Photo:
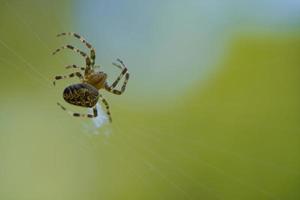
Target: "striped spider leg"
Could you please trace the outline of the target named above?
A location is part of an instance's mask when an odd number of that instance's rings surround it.
[[[105,106],[107,115],[108,115],[109,121],[112,122],[112,119],[109,107],[109,105],[105,98],[101,95],[99,95],[99,98]]]
[[[73,36],[80,40],[89,50],[90,48],[90,53],[91,65],[94,66],[96,57],[96,52],[95,50],[89,42],[81,36],[79,34],[72,32],[63,32],[65,33],[61,33],[57,35],[57,37],[69,35],[67,36]]]
[[[108,84],[105,84],[105,89],[110,92],[117,95],[120,95],[125,91],[127,83],[129,79],[129,74],[128,70],[126,66],[123,62],[122,60],[118,59],[117,58],[117,62],[121,64],[113,63],[111,63],[115,66],[121,69],[122,69],[122,71],[120,75],[117,78],[112,84],[110,87]],[[123,77],[125,74],[125,79],[121,88],[121,90],[119,90],[115,89],[115,88],[119,82]]]
[[[62,105],[59,103],[56,104],[60,107],[61,107],[62,110],[66,111],[71,115],[75,117],[91,118],[94,118],[98,116],[98,111],[96,107],[93,107],[93,114],[82,114],[77,112],[73,112],[68,110]]]
[[[85,74],[87,74],[91,72],[92,71],[91,60],[91,59],[86,53],[71,45],[65,45],[55,50],[52,54],[54,55],[64,49],[69,49],[75,52],[80,54],[81,56],[85,58],[86,66],[85,70]]]
[[[70,65],[66,65],[65,68],[65,69],[69,69],[73,68],[76,69],[81,69],[79,70],[83,71],[86,69],[84,67],[80,67],[74,64]]]
[[[72,73],[68,75],[59,75],[55,76],[54,80],[55,79],[53,82],[53,85],[56,85],[56,80],[61,80],[63,79],[72,78],[76,76],[77,77],[81,80],[83,80],[83,77],[81,73],[79,72],[76,72]]]

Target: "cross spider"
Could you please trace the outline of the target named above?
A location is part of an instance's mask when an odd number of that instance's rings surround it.
[[[82,107],[93,108],[93,114],[82,114],[74,112],[68,111],[72,116],[79,117],[92,118],[97,117],[98,113],[96,106],[99,99],[102,101],[106,108],[106,112],[109,118],[110,122],[112,122],[111,116],[108,103],[98,91],[101,89],[105,89],[107,91],[117,95],[121,95],[125,91],[126,85],[129,79],[129,73],[124,63],[120,59],[116,59],[119,64],[115,63],[111,63],[115,66],[121,69],[122,71],[115,81],[110,85],[107,82],[107,74],[101,71],[97,72],[94,70],[95,62],[96,55],[95,50],[84,38],[77,34],[72,32],[58,34],[57,36],[67,36],[65,35],[73,36],[80,40],[90,51],[90,55],[88,55],[84,52],[70,45],[66,45],[59,48],[54,51],[53,55],[64,49],[69,49],[78,53],[85,58],[86,67],[79,67],[76,65],[67,65],[65,69],[74,68],[79,69],[85,73],[75,72],[68,75],[60,76],[55,76],[55,80],[59,80],[68,78],[77,77],[81,80],[81,83],[73,84],[65,88],[63,93],[63,97],[65,101],[71,104]],[[114,89],[125,74],[125,79],[123,84],[120,90]],[[59,103],[57,105],[67,112],[67,109]],[[54,86],[56,81],[53,81]]]

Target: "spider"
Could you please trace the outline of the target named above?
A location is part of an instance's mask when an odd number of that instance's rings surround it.
[[[68,111],[64,106],[59,103],[56,104],[62,109],[68,112],[75,117],[94,118],[98,116],[98,112],[96,106],[99,99],[102,101],[106,108],[106,112],[109,118],[109,121],[112,122],[111,114],[110,114],[108,102],[105,99],[99,92],[100,89],[104,89],[107,91],[117,95],[121,95],[125,91],[127,83],[129,79],[129,73],[124,63],[120,59],[116,59],[118,63],[111,63],[115,66],[122,70],[120,75],[117,78],[111,85],[107,83],[107,74],[101,71],[98,72],[94,71],[96,54],[94,49],[91,44],[87,42],[84,38],[77,34],[72,32],[67,32],[58,34],[57,37],[64,36],[73,36],[80,40],[90,51],[90,55],[88,55],[84,52],[75,47],[70,45],[66,45],[59,48],[55,50],[52,54],[54,55],[60,51],[64,49],[69,49],[80,54],[85,60],[86,67],[80,67],[74,64],[66,66],[66,69],[75,68],[80,70],[84,73],[79,72],[75,72],[68,75],[63,75],[55,76],[53,83],[55,85],[55,80],[59,80],[68,78],[77,77],[80,79],[81,83],[72,84],[64,89],[63,93],[63,97],[65,101],[73,105],[89,108],[93,108],[93,114],[81,114],[76,112]],[[115,89],[119,82],[123,77],[125,75],[125,79],[122,86],[120,90]]]

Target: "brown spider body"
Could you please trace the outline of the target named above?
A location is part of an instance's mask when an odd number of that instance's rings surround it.
[[[87,83],[93,86],[99,90],[104,88],[106,83],[107,78],[107,74],[106,74],[103,72],[94,72],[86,76],[86,79],[82,82]]]
[[[77,77],[81,80],[81,83],[71,85],[65,88],[63,95],[64,100],[69,103],[73,105],[90,108],[93,108],[93,114],[82,114],[74,112],[68,111],[71,114],[76,117],[83,117],[92,118],[97,117],[98,113],[96,106],[99,99],[102,101],[106,108],[108,117],[110,121],[112,121],[108,103],[102,96],[98,91],[101,89],[105,89],[107,91],[117,95],[121,95],[125,90],[127,83],[129,79],[129,74],[127,68],[121,59],[117,59],[118,64],[114,63],[112,64],[122,70],[120,74],[117,78],[111,85],[107,83],[107,74],[103,72],[97,72],[94,70],[95,64],[95,60],[96,56],[95,49],[86,40],[76,33],[69,32],[56,35],[61,36],[70,35],[76,37],[90,49],[90,55],[88,55],[84,52],[76,48],[71,45],[66,45],[54,51],[53,54],[55,54],[63,49],[69,49],[80,54],[85,59],[86,67],[79,67],[76,65],[69,65],[65,67],[68,69],[70,68],[79,69],[85,73],[78,72],[74,72],[68,75],[59,76],[55,76],[55,80],[59,80],[68,78]],[[116,89],[117,85],[123,77],[126,77],[120,90]],[[57,104],[64,110],[68,110],[59,103]],[[53,83],[55,86],[55,81]]]
[[[74,84],[67,87],[65,89],[63,93],[63,97],[65,101],[71,104],[78,106],[91,108],[95,106],[99,99],[99,93],[97,89],[91,85],[89,84],[84,83],[80,83],[78,84]]]

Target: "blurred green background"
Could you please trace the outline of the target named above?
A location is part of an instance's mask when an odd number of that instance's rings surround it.
[[[278,0],[248,1],[240,2],[235,0],[217,1],[180,0],[166,1],[109,0],[65,1],[28,0],[20,1],[0,1],[0,15],[0,200],[80,200],[147,199],[151,200],[188,199],[300,199],[300,92],[300,2],[296,0],[282,1]],[[51,52],[64,44],[72,44],[86,50],[75,38],[67,37],[55,38],[56,33],[72,31],[82,34],[97,50],[97,64],[101,64],[101,69],[109,74],[109,82],[113,81],[119,73],[110,63],[119,57],[128,65],[131,77],[125,95],[117,96],[102,92],[110,104],[114,122],[98,128],[89,120],[72,118],[56,106],[56,102],[61,102],[70,110],[84,112],[88,110],[74,107],[63,101],[61,93],[68,84],[75,83],[78,79],[59,81],[56,87],[52,87],[52,79],[55,75],[71,73],[64,69],[64,65],[73,64],[84,65],[83,60],[73,52],[65,51],[54,57]]]

